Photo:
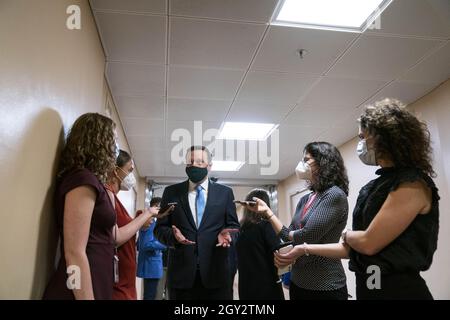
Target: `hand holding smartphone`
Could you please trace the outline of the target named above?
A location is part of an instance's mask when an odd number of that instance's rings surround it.
[[[248,201],[234,200],[233,202],[236,204],[244,205],[255,206],[257,204],[256,201]]]
[[[162,208],[160,208],[159,213],[159,214],[155,216],[158,219],[160,219],[168,215],[173,212],[174,208],[177,204],[177,202],[170,202],[172,203],[168,203]]]

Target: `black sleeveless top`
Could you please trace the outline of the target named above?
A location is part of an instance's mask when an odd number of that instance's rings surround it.
[[[390,274],[408,272],[419,272],[429,269],[432,262],[433,255],[437,248],[439,221],[439,199],[438,190],[432,179],[420,170],[413,168],[383,168],[375,171],[380,177],[371,181],[361,189],[357,201],[353,214],[353,230],[366,230],[384,203],[389,193],[397,189],[402,182],[424,181],[432,191],[432,200],[431,211],[427,214],[418,214],[406,230],[387,246],[373,256],[369,256],[359,253],[352,249],[350,251],[349,269],[357,273],[366,273],[367,267],[371,265],[376,265],[380,267],[381,274]]]

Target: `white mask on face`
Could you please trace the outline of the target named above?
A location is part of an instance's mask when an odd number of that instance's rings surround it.
[[[312,178],[312,173],[311,168],[309,164],[302,161],[300,161],[297,166],[295,170],[296,175],[298,179],[303,180],[309,180],[309,182]]]
[[[377,166],[375,151],[373,148],[368,149],[366,139],[364,139],[358,142],[357,151],[358,156],[363,163],[370,166]]]
[[[129,173],[121,182],[120,186],[120,190],[124,191],[128,191],[135,187],[136,185],[136,181],[135,177],[133,173]]]
[[[115,160],[116,158],[116,161],[119,156],[120,152],[120,148],[118,143],[116,140],[115,145],[116,146],[115,153]]]

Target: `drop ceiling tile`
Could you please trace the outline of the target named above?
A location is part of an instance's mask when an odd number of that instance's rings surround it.
[[[163,65],[165,64],[166,39],[166,17],[160,16],[152,16],[129,14],[107,13],[96,12],[96,16],[99,29],[108,60],[112,60],[142,62]]]
[[[327,107],[312,107],[304,106],[306,107],[297,106],[286,118],[283,123],[292,125],[303,126],[308,126],[324,128],[334,126],[340,121],[346,118],[355,108],[349,107],[347,109],[339,108],[331,106]]]
[[[132,135],[157,136],[164,136],[164,120],[157,120],[137,118],[122,118],[122,122],[124,126],[125,132],[127,136]]]
[[[376,36],[372,35],[363,35],[355,44],[336,64],[327,75],[331,76],[354,77],[367,79],[392,80],[399,76],[408,69],[417,63],[427,52],[441,43],[441,41],[406,38]]]
[[[163,135],[161,136],[143,136],[127,135],[127,139],[133,152],[151,152],[160,149],[165,146],[165,140]]]
[[[270,103],[274,103],[278,105],[294,105],[307,91],[318,78],[316,76],[296,74],[252,71],[247,74],[242,87],[238,95],[237,100],[244,101],[249,101]]]
[[[130,63],[124,63],[108,62],[107,65],[106,75],[112,92],[114,96],[141,96],[145,95],[156,96],[165,96],[165,67],[163,66],[146,65]]]
[[[222,100],[232,100],[234,97],[244,72],[245,71],[203,68],[194,68],[175,66],[169,66],[169,83],[168,94],[170,98],[184,98]]]
[[[379,28],[368,30],[368,33],[377,33],[413,36],[442,38],[446,39],[450,38],[450,2],[447,0],[395,0],[390,5],[383,13],[379,22]]]
[[[398,99],[404,103],[407,104],[414,102],[431,91],[435,88],[435,84],[431,83],[421,83],[401,81],[397,81],[392,83],[378,93],[368,101],[364,104],[371,104],[377,101],[387,98],[393,98]]]
[[[172,65],[178,65],[246,69],[250,63],[252,57],[263,33],[265,27],[262,25],[217,21],[197,20],[182,18],[171,18],[170,56],[169,63]]]
[[[164,102],[165,98],[163,97],[148,96],[144,97],[138,97],[116,96],[115,99],[116,106],[118,107],[119,111],[121,117],[136,117],[140,118],[163,119],[164,117]]]
[[[251,21],[264,23],[269,22],[278,0],[226,0],[228,1],[220,0],[170,0],[170,14],[195,17],[242,21]]]
[[[238,100],[234,102],[234,103],[227,117],[226,121],[237,122],[266,123],[273,123],[277,124],[280,123],[293,107],[293,105],[284,104],[284,105],[273,103],[253,101]]]
[[[117,0],[90,0],[91,5],[94,10],[112,10],[128,12],[150,13],[159,14],[165,14],[167,10],[166,9],[166,0],[135,0],[131,1]]]
[[[450,78],[450,40],[445,45],[409,71],[401,78],[401,80],[428,83],[432,83],[438,85],[443,82]]]
[[[358,127],[356,123],[352,126],[342,127],[333,127],[325,132],[320,136],[319,140],[323,141],[328,142],[339,148],[341,146],[347,142],[358,136]],[[356,149],[355,152],[356,154]]]
[[[302,106],[306,106],[325,107],[329,106],[346,108],[358,106],[378,91],[382,86],[386,84],[386,81],[374,80],[351,79],[326,77],[321,79],[305,97],[298,103]]]
[[[191,120],[210,121],[223,121],[230,107],[231,101],[225,100],[218,100],[182,99],[170,98],[168,101],[168,121],[178,120],[187,121]]]
[[[314,73],[320,75],[326,71],[356,37],[356,33],[350,33],[330,31],[307,29],[293,27],[271,26],[255,59],[251,67],[252,70],[276,71],[306,73]],[[298,50],[304,49],[308,50],[303,59],[301,59]]]

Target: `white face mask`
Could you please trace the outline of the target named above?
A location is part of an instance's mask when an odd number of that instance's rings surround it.
[[[300,161],[297,166],[295,170],[296,175],[298,179],[303,180],[309,180],[309,182],[312,178],[312,173],[311,168],[308,163],[306,163],[302,161]]]
[[[121,182],[120,186],[120,190],[124,191],[128,191],[135,187],[136,185],[136,181],[135,177],[133,173],[129,173]]]
[[[119,156],[120,152],[120,148],[118,143],[116,140],[115,145],[116,145],[115,154],[115,158],[116,160]]]
[[[366,138],[358,142],[357,151],[358,156],[363,163],[370,166],[377,166],[375,151],[373,148],[369,149],[368,150]]]

